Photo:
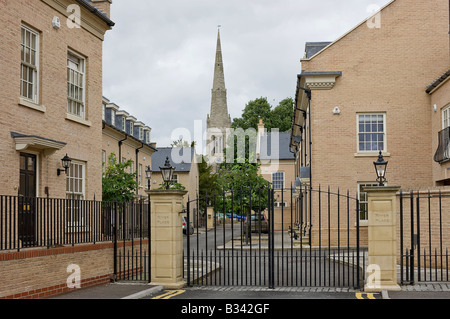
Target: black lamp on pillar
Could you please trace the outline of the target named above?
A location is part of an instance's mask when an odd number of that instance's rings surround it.
[[[167,191],[168,190],[172,181],[173,177],[173,173],[175,169],[175,168],[171,166],[169,159],[167,156],[164,167],[160,167],[160,168],[162,175],[163,181],[166,186]]]
[[[385,186],[384,184],[386,180],[386,173],[388,162],[384,160],[383,156],[381,151],[380,151],[378,159],[374,164],[377,175],[377,181],[379,182],[379,186]]]

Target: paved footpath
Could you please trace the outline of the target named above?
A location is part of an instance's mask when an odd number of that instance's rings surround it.
[[[437,283],[403,286],[401,291],[393,292],[395,291],[384,292],[377,294],[367,294],[357,290],[342,288],[306,288],[286,287],[271,289],[263,287],[193,287],[175,291],[165,290],[160,286],[152,286],[147,284],[131,283],[115,283],[89,288],[77,290],[50,299],[259,299],[257,298],[266,299],[270,298],[281,299],[374,299],[407,299],[450,299],[450,283]],[[159,297],[163,295],[167,295],[164,297]]]

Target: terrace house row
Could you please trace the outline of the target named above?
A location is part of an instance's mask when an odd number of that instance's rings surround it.
[[[147,187],[145,171],[148,167],[152,168],[151,161],[151,156],[156,150],[156,144],[151,142],[151,128],[124,110],[114,103],[110,103],[108,99],[103,97],[103,128],[102,155],[103,171],[107,164],[108,158],[111,154],[115,155],[117,160],[121,162],[132,161],[132,165],[130,169],[129,173],[136,173],[136,181],[138,185],[134,195],[136,200],[148,198],[145,192]]]

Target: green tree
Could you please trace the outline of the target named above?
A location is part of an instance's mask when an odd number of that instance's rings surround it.
[[[201,159],[200,159],[198,164],[199,176],[199,192],[200,196],[206,195],[210,195],[214,194],[217,190],[217,181],[218,175],[212,172],[212,167],[208,165],[207,157],[201,155]]]
[[[234,211],[242,216],[250,216],[251,210],[261,212],[268,208],[268,195],[267,191],[270,183],[259,174],[259,164],[251,163],[247,160],[243,163],[237,163],[225,165],[220,168],[218,173],[217,184],[220,191],[218,210],[225,208],[225,212],[231,212],[231,206],[234,206]]]
[[[249,128],[257,129],[259,119],[263,119],[265,121],[265,125],[270,125],[271,117],[271,110],[272,106],[268,102],[266,97],[262,97],[249,102],[248,102],[244,109],[241,117],[233,119],[232,128],[236,129],[241,128],[245,130]]]
[[[133,162],[129,160],[123,163],[118,162],[114,153],[111,153],[108,158],[102,180],[102,187],[103,201],[108,202],[129,202],[133,198],[136,189],[138,185],[136,181],[136,174],[127,172],[132,168]]]
[[[292,129],[293,113],[293,106],[294,102],[292,98],[287,98],[282,100],[277,107],[275,107],[271,113],[271,122],[270,120],[271,127],[268,129],[278,128],[280,132],[287,132]]]
[[[232,128],[241,128],[245,130],[251,128],[257,129],[260,119],[262,119],[265,127],[268,131],[277,128],[281,132],[286,132],[291,130],[293,114],[293,99],[289,97],[281,101],[277,107],[273,108],[267,100],[267,98],[262,97],[247,103],[240,118],[233,119]]]

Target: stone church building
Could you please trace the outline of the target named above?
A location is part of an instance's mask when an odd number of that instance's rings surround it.
[[[218,34],[216,54],[213,84],[212,92],[211,109],[210,113],[207,117],[207,129],[206,154],[208,158],[208,164],[217,167],[224,159],[224,154],[223,150],[226,145],[226,130],[231,127],[231,117],[228,112],[227,99],[227,92],[225,84],[224,68],[221,45],[220,32],[219,30]]]

